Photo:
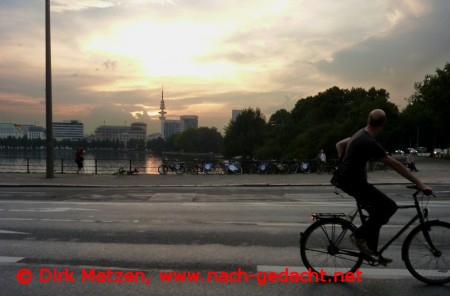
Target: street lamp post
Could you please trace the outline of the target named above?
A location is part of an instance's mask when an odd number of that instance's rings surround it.
[[[51,54],[51,48],[50,25],[50,0],[45,0],[45,36],[46,58],[46,149],[46,174],[47,178],[54,178],[53,157],[53,139],[52,116],[52,95]]]

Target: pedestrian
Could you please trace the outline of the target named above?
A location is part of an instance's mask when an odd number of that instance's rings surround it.
[[[75,157],[75,161],[77,165],[77,170],[76,174],[79,174],[81,170],[82,170],[84,166],[83,161],[84,163],[84,156],[83,158],[84,153],[84,149],[82,148],[77,148],[76,150]]]
[[[325,154],[323,149],[321,149],[316,157],[317,168],[317,172],[318,174],[322,174],[323,173],[325,169],[326,159],[326,154]]]
[[[406,161],[407,165],[410,170],[411,171],[418,172],[418,171],[415,165],[415,162],[413,154],[411,152],[407,154]]]
[[[418,189],[427,194],[431,194],[432,190],[412,174],[408,170],[404,165],[389,155],[379,142],[375,138],[382,130],[385,123],[386,115],[384,111],[380,109],[375,109],[369,113],[367,125],[358,131],[351,137],[342,140],[336,144],[338,155],[342,160],[331,181],[334,185],[353,197],[369,214],[368,218],[350,237],[352,243],[363,253],[383,265],[392,262],[392,259],[383,257],[377,253],[379,234],[382,226],[388,222],[390,218],[396,211],[397,207],[396,203],[382,192],[369,183],[368,184],[366,166],[368,161],[372,159],[378,160],[384,163],[393,169],[402,176],[416,185]]]

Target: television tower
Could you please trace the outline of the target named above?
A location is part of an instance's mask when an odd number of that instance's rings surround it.
[[[164,129],[165,121],[165,114],[168,113],[163,110],[165,110],[165,106],[163,90],[163,85],[162,88],[162,95],[160,105],[160,111],[158,112],[160,115],[159,119],[161,120],[161,133],[162,139],[166,140],[165,139]]]

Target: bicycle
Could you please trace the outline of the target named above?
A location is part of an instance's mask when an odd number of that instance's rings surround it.
[[[323,269],[327,273],[324,277],[327,281],[333,281],[335,271],[343,274],[354,273],[363,263],[365,259],[369,265],[376,266],[381,263],[374,261],[372,257],[365,255],[352,245],[349,237],[357,228],[352,222],[358,214],[363,224],[368,217],[363,211],[362,206],[357,203],[357,207],[348,214],[342,213],[315,213],[310,216],[314,221],[300,236],[300,255],[305,267],[317,272]],[[419,219],[419,224],[411,230],[403,242],[401,254],[407,269],[417,279],[428,284],[434,285],[447,284],[450,280],[450,223],[437,220],[428,220],[429,211],[427,207],[431,196],[422,195],[418,197],[420,191],[415,187],[410,187],[417,190],[412,195],[414,199],[414,205],[398,206],[398,209],[416,208],[417,214],[379,249],[376,255],[380,256],[389,246],[415,222]],[[421,203],[418,202],[421,197]]]
[[[296,172],[301,172],[306,174],[309,173],[310,173],[310,166],[309,162],[305,161],[300,162],[296,159],[294,159],[292,164],[289,165],[289,173],[294,174],[298,173]]]
[[[270,164],[270,169],[271,173],[285,174],[289,173],[289,165],[281,161],[272,160],[269,164]]]
[[[204,173],[210,175],[210,174],[214,174],[216,171],[216,166],[211,162],[203,162],[203,161],[199,159],[195,159],[196,163],[187,170],[193,175],[197,175],[200,173]]]
[[[224,175],[225,173],[232,174],[242,174],[243,170],[241,166],[237,163],[236,162],[231,160],[232,161],[230,161],[227,160],[220,164],[220,173],[221,171]]]
[[[123,167],[119,167],[118,171],[113,173],[113,175],[129,175],[138,174],[140,171],[140,169],[136,167],[131,168],[133,169],[127,170]]]
[[[158,168],[158,170],[159,174],[164,175],[168,173],[169,171],[174,172],[178,175],[183,174],[185,171],[185,167],[184,162],[180,162],[177,160],[173,161],[169,161],[166,157],[163,161],[163,165],[162,163]]]

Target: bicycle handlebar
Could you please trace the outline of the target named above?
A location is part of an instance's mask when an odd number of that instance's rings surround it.
[[[416,191],[413,195],[413,196],[417,196],[417,194],[421,192],[425,194],[426,196],[430,196],[430,195],[434,197],[436,197],[433,193],[432,191],[423,191],[419,189],[417,185],[413,184],[415,185],[410,185],[406,186],[407,188],[416,190]]]

